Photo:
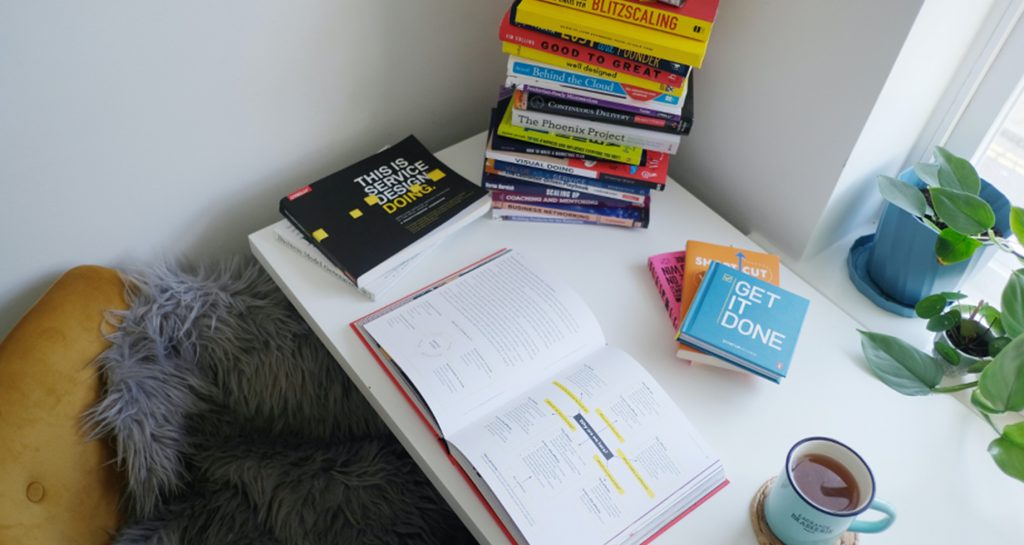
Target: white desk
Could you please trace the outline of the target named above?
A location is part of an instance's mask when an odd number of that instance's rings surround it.
[[[672,330],[645,266],[648,255],[682,248],[688,238],[755,248],[751,241],[674,182],[653,198],[652,221],[649,230],[627,230],[607,227],[539,224],[479,220],[428,253],[385,299],[372,302],[277,241],[268,227],[250,235],[251,249],[481,544],[507,544],[506,538],[443,453],[441,448],[347,325],[354,320],[501,247],[512,247],[548,264],[548,268],[573,283],[599,319],[610,344],[625,349],[650,370],[721,456],[731,484],[659,538],[656,543],[686,543],[703,545],[755,543],[748,521],[748,502],[759,485],[780,470],[789,447],[800,438],[813,435],[833,436],[858,449],[875,471],[879,495],[898,509],[899,519],[887,533],[864,537],[863,542],[885,544],[1020,544],[1024,539],[1024,485],[1001,474],[985,451],[994,432],[959,403],[947,397],[906,398],[890,390],[872,376],[861,358],[856,322],[788,270],[783,270],[781,285],[812,300],[789,377],[780,386],[752,377],[706,367],[690,367],[675,358]],[[442,160],[469,179],[479,180],[484,142],[482,133],[438,153]]]

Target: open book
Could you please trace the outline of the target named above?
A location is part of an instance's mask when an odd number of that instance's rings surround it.
[[[351,324],[354,330],[448,448],[452,459],[488,502],[504,528],[519,545],[594,544],[644,544],[726,484],[721,463],[672,400],[640,363],[622,351],[608,346],[597,320],[577,294],[514,251],[505,249]]]

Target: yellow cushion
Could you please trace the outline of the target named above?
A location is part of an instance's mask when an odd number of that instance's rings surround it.
[[[120,524],[118,505],[122,481],[110,461],[113,451],[102,441],[85,441],[80,415],[97,401],[102,383],[91,361],[108,346],[101,333],[104,310],[126,308],[124,285],[115,270],[86,265],[66,272],[0,343],[0,545],[30,544],[45,545],[68,544],[95,545],[108,543]]]

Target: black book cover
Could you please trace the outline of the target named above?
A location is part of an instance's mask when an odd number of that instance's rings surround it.
[[[395,145],[300,189],[281,199],[279,209],[315,246],[358,285],[361,277],[431,233],[464,210],[489,199],[487,191],[461,176],[437,159],[412,135]]]

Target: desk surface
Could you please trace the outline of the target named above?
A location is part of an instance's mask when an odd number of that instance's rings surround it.
[[[719,369],[689,366],[674,357],[673,331],[646,269],[647,256],[682,248],[688,238],[752,248],[756,245],[676,183],[669,183],[666,191],[653,195],[651,229],[643,230],[478,220],[431,251],[381,300],[373,302],[277,241],[269,226],[249,236],[253,252],[481,544],[504,544],[508,541],[441,450],[440,446],[347,325],[353,320],[502,247],[512,247],[546,264],[548,269],[571,282],[597,316],[610,344],[627,350],[655,376],[722,459],[731,484],[660,537],[655,543],[741,544],[755,542],[748,521],[748,503],[760,484],[779,471],[790,446],[804,436],[823,435],[838,438],[859,451],[873,468],[878,484],[878,496],[894,504],[900,516],[887,533],[865,538],[870,544],[1019,544],[1024,534],[1024,485],[1001,474],[985,451],[994,432],[960,403],[949,397],[907,398],[888,389],[871,375],[860,354],[857,323],[789,270],[783,269],[781,285],[812,300],[789,376],[781,385]],[[483,133],[439,152],[439,158],[469,179],[479,180],[484,143]]]

